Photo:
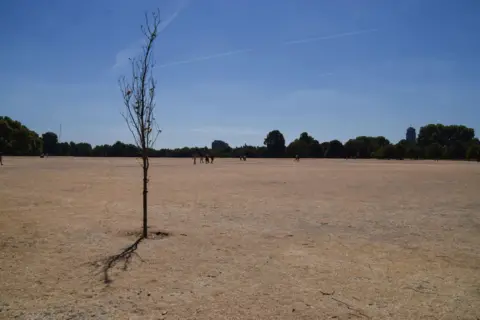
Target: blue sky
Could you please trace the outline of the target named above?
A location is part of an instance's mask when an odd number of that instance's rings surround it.
[[[0,2],[0,85],[0,115],[8,115],[40,133],[50,130],[58,132],[62,123],[62,140],[86,141],[94,144],[133,141],[119,113],[124,109],[116,79],[129,71],[127,58],[138,53],[144,12],[159,7],[164,24],[155,47],[157,91],[157,116],[162,132],[156,147],[205,146],[215,139],[222,139],[233,145],[250,144],[261,145],[268,131],[279,128],[289,142],[305,130],[322,142],[337,138],[342,141],[360,135],[383,135],[395,142],[402,138],[409,124],[417,128],[427,123],[464,124],[480,132],[480,39],[477,34],[480,29],[480,1],[476,0],[327,0],[174,0],[168,1],[82,0],[5,0]]]

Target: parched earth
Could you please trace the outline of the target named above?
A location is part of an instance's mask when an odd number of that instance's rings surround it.
[[[0,170],[0,319],[368,319],[480,319],[480,164],[464,162],[346,160],[281,160],[249,159],[245,162],[234,159],[217,159],[214,164],[192,164],[191,159],[153,159],[151,166],[149,204],[151,234],[168,231],[169,237],[157,236],[140,243],[127,271],[121,263],[110,271],[111,284],[103,283],[102,260],[134,242],[141,223],[141,170],[136,159],[47,158],[6,158]]]

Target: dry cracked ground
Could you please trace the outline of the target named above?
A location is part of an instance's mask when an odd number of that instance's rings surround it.
[[[132,243],[141,224],[141,170],[136,159],[31,158],[6,158],[0,174],[0,319],[418,319],[480,319],[480,164],[464,162],[346,160],[281,160],[249,159],[245,162],[234,159],[219,159],[213,164],[192,164],[191,159],[152,159],[149,204],[151,231],[171,232],[169,237],[158,237],[141,243],[127,270],[118,265],[110,273],[113,281],[108,285],[103,282],[100,261]]]

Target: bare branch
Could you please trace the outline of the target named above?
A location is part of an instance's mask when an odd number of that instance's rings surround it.
[[[351,310],[366,318],[371,319],[371,317],[367,315],[363,312],[363,310],[356,308],[349,304],[345,302],[334,297],[332,297],[330,298],[345,306],[350,310]]]
[[[158,27],[160,23],[159,10],[151,13],[151,19],[149,14],[145,13],[145,25],[140,28],[146,40],[142,48],[142,53],[139,57],[130,59],[131,65],[131,77],[128,82],[124,76],[119,81],[119,82],[124,101],[126,112],[122,115],[134,139],[137,146],[142,150],[142,154],[147,154],[148,148],[152,148],[155,140],[158,136],[159,131],[153,133],[155,139],[152,139],[152,133],[153,129],[156,125],[154,116],[156,83],[152,74],[154,65],[153,58],[153,45],[158,33]]]

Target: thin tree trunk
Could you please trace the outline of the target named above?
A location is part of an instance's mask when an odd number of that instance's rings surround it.
[[[147,205],[148,183],[148,161],[146,157],[144,155],[143,160],[143,236],[144,238],[148,238],[148,224]]]

